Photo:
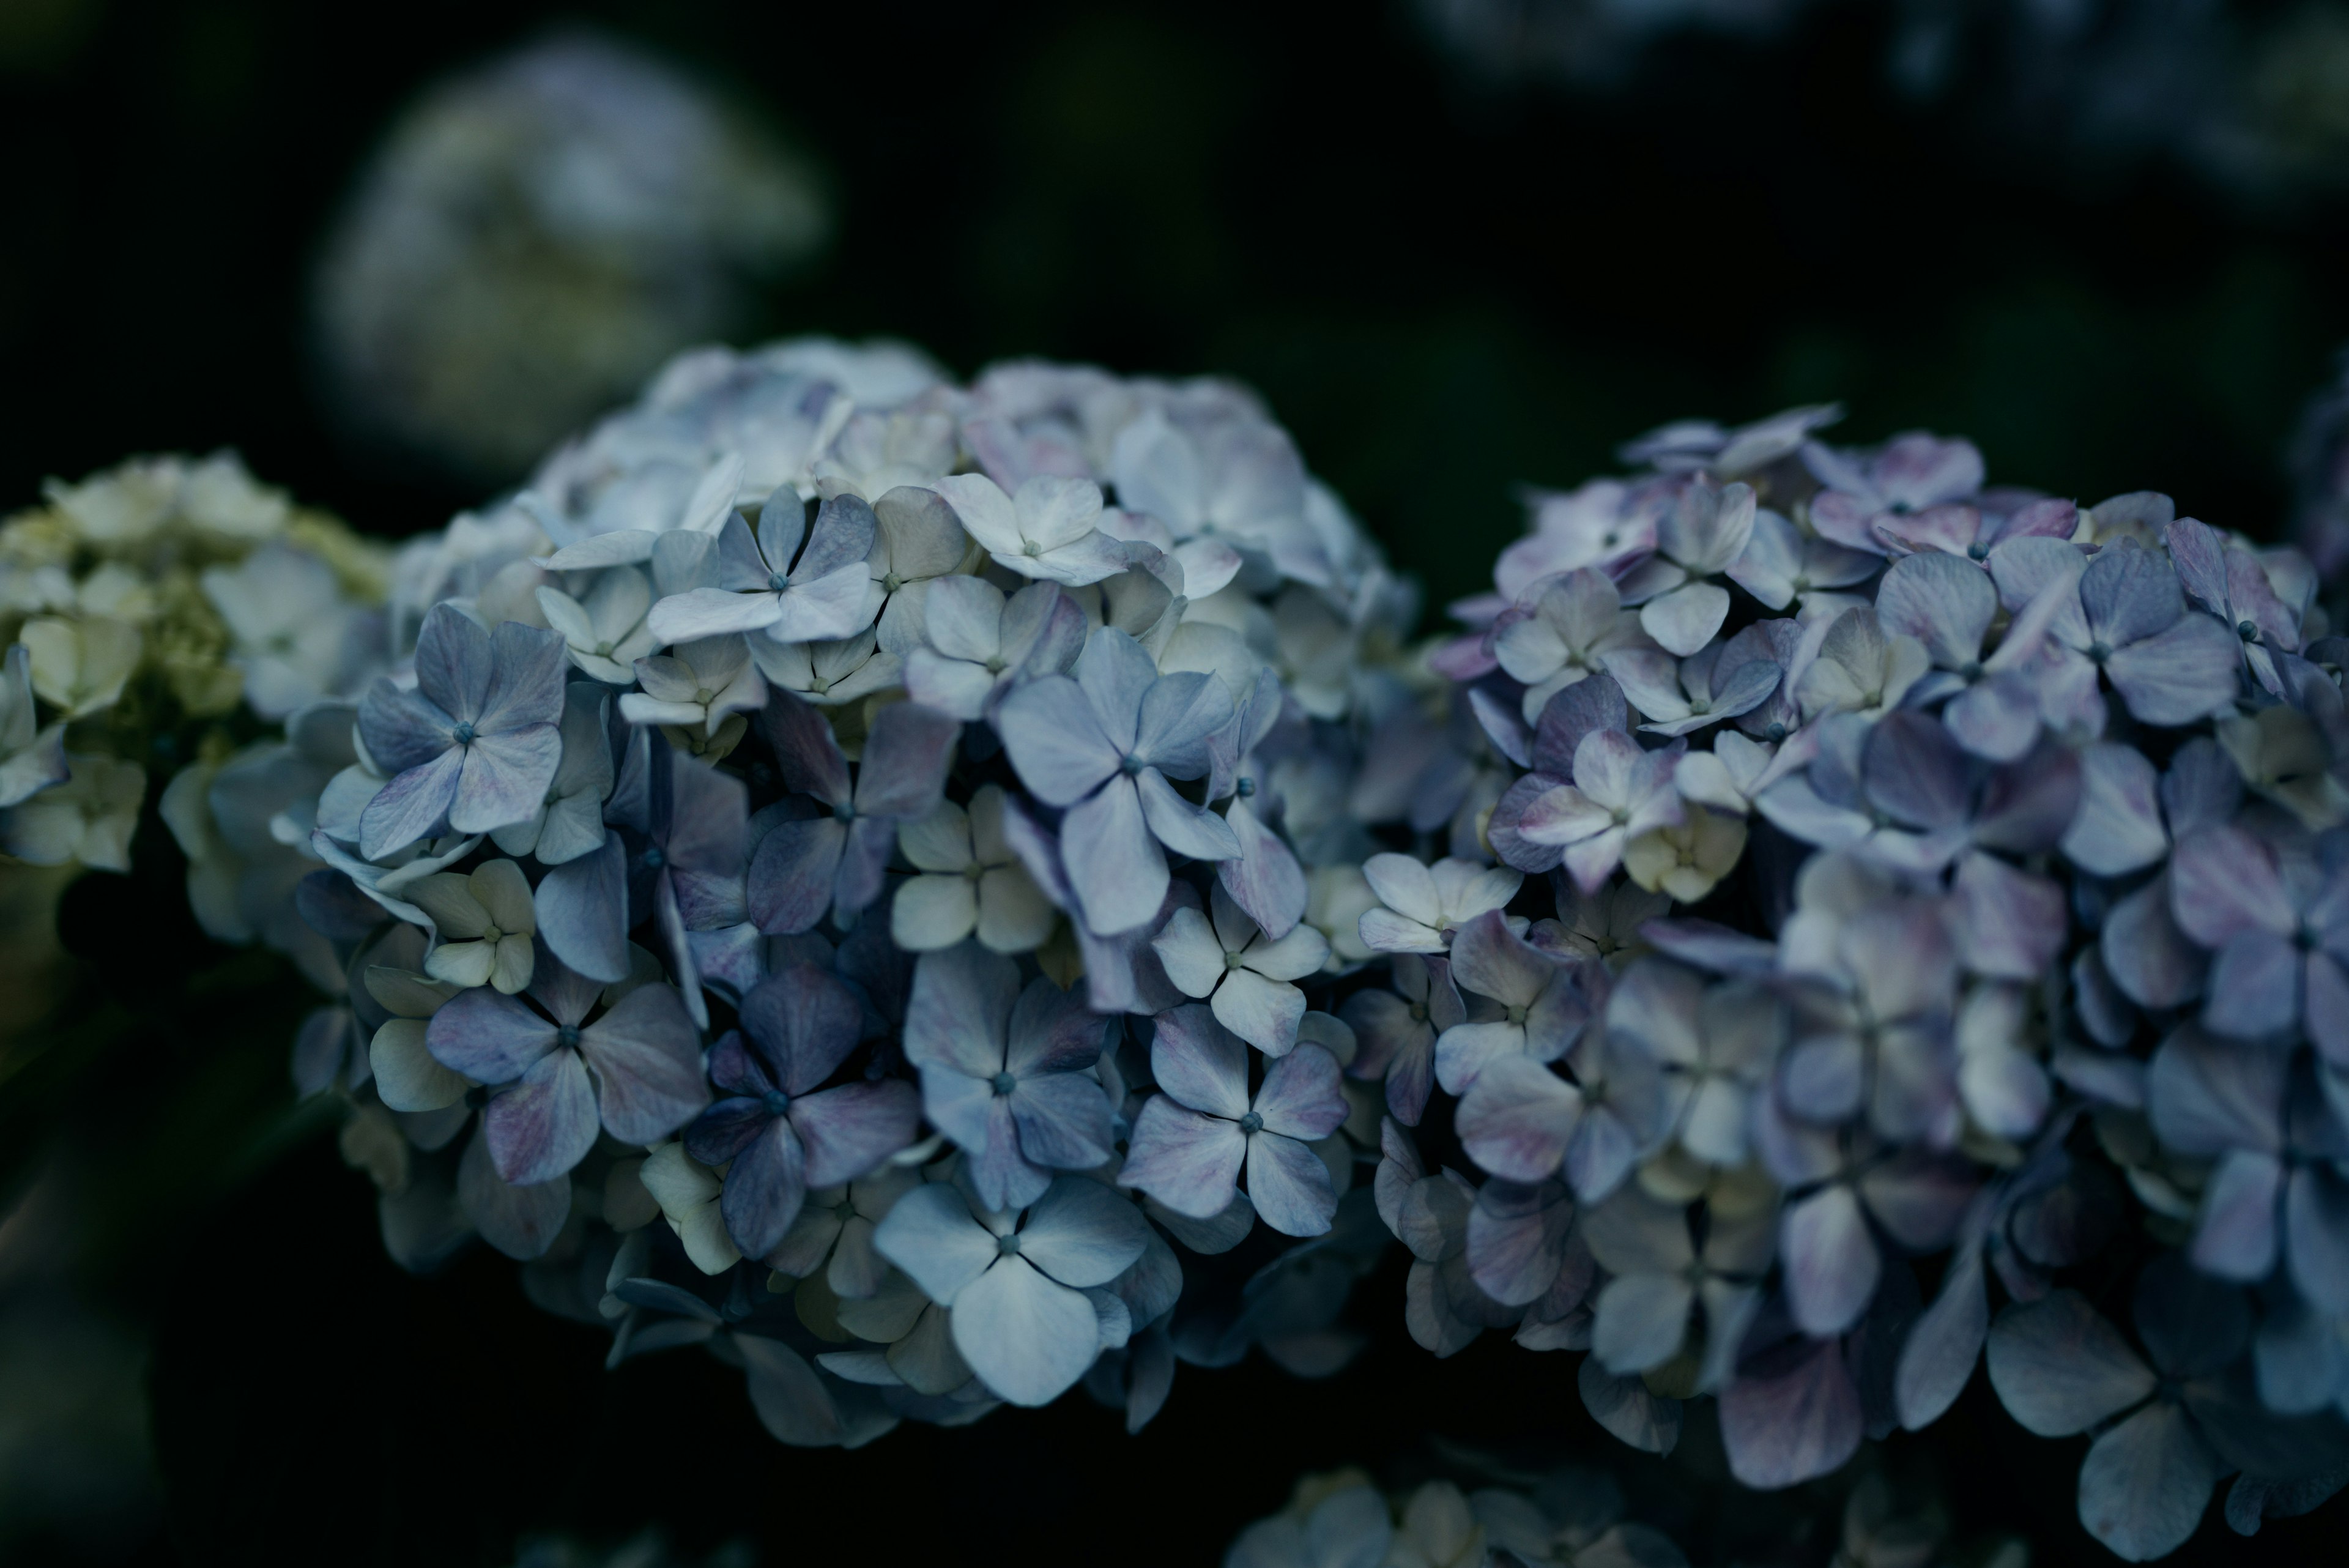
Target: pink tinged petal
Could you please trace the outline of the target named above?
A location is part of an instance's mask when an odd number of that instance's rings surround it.
[[[629,992],[582,1033],[580,1054],[595,1075],[604,1126],[622,1141],[650,1145],[687,1123],[709,1102],[698,1054],[698,1035],[676,990],[656,982]]]
[[[1255,920],[1269,939],[1278,941],[1295,929],[1305,910],[1309,892],[1304,874],[1293,853],[1279,836],[1261,824],[1246,800],[1235,800],[1224,818],[1239,846],[1239,854],[1220,863],[1217,878],[1235,902]]]
[[[1847,1187],[1835,1184],[1788,1208],[1782,1220],[1781,1247],[1785,1267],[1785,1286],[1795,1322],[1807,1333],[1819,1337],[1841,1334],[1857,1322],[1874,1295],[1882,1263],[1856,1194]]]
[[[813,929],[833,907],[838,873],[849,837],[848,825],[827,816],[810,820],[777,824],[761,843],[748,875],[749,911],[761,930],[769,934],[796,934]]]
[[[2039,735],[2042,709],[2037,690],[2028,679],[2014,671],[1992,674],[1952,699],[1942,713],[1951,732],[1969,753],[1992,762],[2015,762],[2027,754]]]
[[[946,773],[961,728],[951,717],[916,704],[895,703],[885,708],[874,720],[864,746],[854,799],[856,809],[863,815],[903,818],[922,818],[938,807]]]
[[[1235,1120],[1248,1112],[1247,1047],[1214,1019],[1208,1008],[1188,1003],[1158,1016],[1151,1051],[1151,1075],[1158,1086],[1192,1109]]]
[[[571,1183],[564,1178],[520,1186],[507,1181],[494,1169],[486,1134],[471,1137],[458,1165],[457,1198],[465,1213],[488,1243],[506,1256],[525,1261],[543,1255],[562,1231],[571,1207]]]
[[[2199,1220],[2189,1253],[2197,1266],[2210,1274],[2245,1282],[2262,1281],[2274,1270],[2278,1248],[2277,1220],[2283,1183],[2282,1166],[2273,1155],[2240,1149],[2223,1155],[2204,1189]]]
[[[1527,1038],[1525,1025],[1498,1021],[1487,1023],[1461,1023],[1443,1030],[1433,1042],[1433,1065],[1435,1077],[1447,1093],[1462,1096],[1491,1064],[1506,1058],[1527,1058]]]
[[[1298,1026],[1307,1008],[1304,994],[1296,986],[1267,979],[1243,968],[1229,971],[1213,995],[1212,1009],[1216,1019],[1235,1034],[1268,1055],[1279,1056],[1296,1044]]]
[[[1624,828],[1612,828],[1598,836],[1567,846],[1561,855],[1563,867],[1584,895],[1596,894],[1620,864],[1629,836]]]
[[[1568,1144],[1582,1121],[1586,1109],[1580,1091],[1539,1064],[1519,1055],[1503,1055],[1486,1064],[1469,1085],[1456,1114],[1456,1129],[1466,1152],[1484,1170],[1504,1179],[1526,1183],[1538,1182],[1559,1170]]]
[[[1249,1140],[1233,1122],[1187,1110],[1169,1094],[1152,1096],[1137,1115],[1128,1153],[1118,1177],[1120,1185],[1142,1189],[1175,1212],[1197,1220],[1212,1219],[1230,1207]]]
[[[1967,1247],[1952,1260],[1935,1302],[1920,1315],[1902,1346],[1895,1375],[1894,1399],[1902,1427],[1918,1431],[1940,1418],[1961,1395],[1982,1355],[1989,1323],[1988,1301],[1980,1251]]]
[[[560,1049],[543,1057],[527,1071],[517,1085],[493,1097],[483,1111],[483,1134],[498,1177],[523,1187],[561,1178],[579,1163],[594,1147],[597,1130],[596,1097],[578,1052]]]
[[[2169,875],[2172,909],[2180,929],[2204,947],[2217,949],[2237,935],[2251,929],[2286,935],[2296,926],[2296,915],[2279,873],[2275,855],[2263,842],[2231,826],[2213,826],[2181,838],[2173,854]]]
[[[1611,1436],[1640,1451],[1668,1455],[1677,1444],[1682,1420],[1682,1401],[1654,1395],[1636,1377],[1619,1376],[1607,1371],[1596,1356],[1586,1357],[1578,1369],[1578,1392],[1588,1412]]]
[[[2075,1291],[2054,1291],[2034,1303],[2011,1304],[1992,1325],[1986,1336],[1990,1381],[2008,1411],[2025,1429],[2042,1437],[2063,1437],[2082,1431],[2152,1394],[2158,1379],[2112,1324]]]
[[[2240,647],[2235,636],[2207,617],[2189,616],[2158,635],[2117,649],[2105,665],[2106,672],[2135,717],[2147,723],[2167,726],[2187,725],[2224,710],[2235,701],[2239,689]]]
[[[1744,1485],[1764,1490],[1786,1488],[1836,1470],[1856,1452],[1865,1429],[1859,1397],[1835,1343],[1810,1342],[1795,1346],[1738,1374],[1719,1395],[1720,1417],[1732,1475]]]
[[[1685,657],[1703,648],[1717,634],[1727,617],[1731,597],[1725,589],[1711,582],[1689,582],[1649,602],[1640,611],[1640,627],[1660,644],[1676,655]]]
[[[1960,945],[1968,968],[1982,975],[2020,980],[2034,979],[2053,962],[2063,947],[2068,929],[2068,914],[2062,888],[2053,880],[2017,869],[1990,855],[1971,854],[1961,862],[1954,886],[1958,900]]]
[[[431,760],[398,774],[369,801],[360,817],[360,850],[363,857],[375,860],[436,833],[447,820],[450,805],[456,800],[466,759],[466,748],[452,746]]]
[[[1062,857],[1089,929],[1096,935],[1108,936],[1145,925],[1157,916],[1170,879],[1164,856],[1148,829],[1135,784],[1123,776],[1113,778],[1096,794],[1071,809],[1061,824]]]
[[[1272,1064],[1256,1096],[1253,1108],[1269,1131],[1309,1142],[1328,1137],[1345,1120],[1347,1110],[1338,1063],[1324,1047],[1305,1044]]]
[[[2077,810],[2060,843],[2064,855],[2083,869],[2100,877],[2116,877],[2158,863],[2169,847],[2158,805],[2158,777],[2151,763],[2133,747],[2100,742],[2081,753],[2081,794]]]
[[[2172,916],[2171,872],[2167,870],[2110,909],[2098,937],[2098,951],[2107,973],[2121,992],[2139,1006],[2166,1010],[2201,993],[2208,963],[2207,957],[2179,928]]]
[[[1123,763],[1123,752],[1103,730],[1091,701],[1074,680],[1058,675],[1043,677],[1015,689],[999,707],[995,721],[1014,766],[1026,786],[1048,805],[1072,805],[1117,774]]]
[[[1174,853],[1195,860],[1224,861],[1235,858],[1242,852],[1237,838],[1223,818],[1203,805],[1195,805],[1184,798],[1154,766],[1142,769],[1131,786],[1137,792],[1143,817],[1154,836]]]
[[[1913,555],[1896,563],[1887,573],[1877,595],[1878,622],[1889,632],[1913,637],[1924,645],[1936,665],[1956,670],[1979,658],[1983,639],[1999,607],[1996,591],[1982,569],[1952,555]]]
[[[951,1308],[960,1292],[1000,1255],[997,1238],[975,1220],[962,1195],[949,1183],[925,1183],[901,1197],[877,1226],[873,1239],[875,1251],[904,1272],[936,1303]]]
[[[1565,1263],[1575,1208],[1564,1189],[1553,1181],[1532,1186],[1494,1180],[1481,1188],[1467,1218],[1466,1251],[1471,1274],[1479,1290],[1503,1305],[1521,1305],[1539,1300],[1551,1289]]]
[[[920,1100],[914,1085],[900,1079],[843,1085],[794,1100],[788,1114],[806,1152],[808,1181],[814,1186],[828,1186],[862,1178],[914,1140],[920,1122]]]
[[[1273,1230],[1286,1235],[1302,1237],[1327,1233],[1338,1205],[1327,1167],[1314,1151],[1294,1138],[1268,1130],[1247,1136],[1247,1170],[1249,1198],[1258,1216]]]
[[[2221,1469],[2182,1407],[2159,1402],[2147,1407],[2095,1441],[2081,1467],[2078,1497],[2078,1518],[2091,1534],[2123,1559],[2137,1563],[2164,1556],[2187,1542],[2198,1528]]]
[[[520,1002],[486,988],[461,992],[435,1012],[426,1026],[426,1047],[433,1061],[478,1083],[500,1085],[519,1078],[528,1068],[556,1047],[555,1026]]]
[[[1029,1211],[1019,1231],[1019,1255],[1057,1282],[1081,1290],[1107,1285],[1143,1256],[1149,1244],[1150,1230],[1133,1203],[1099,1182],[1062,1178],[1056,1181]]]
[[[1455,935],[1451,961],[1451,979],[1463,990],[1516,1007],[1529,1007],[1558,976],[1558,961],[1531,946],[1509,929],[1505,917],[1499,909],[1488,909],[1463,926]]]

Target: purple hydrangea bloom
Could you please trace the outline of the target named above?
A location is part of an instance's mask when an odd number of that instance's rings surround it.
[[[1347,1116],[1337,1062],[1319,1045],[1302,1044],[1270,1064],[1252,1097],[1248,1086],[1249,1049],[1216,1022],[1208,1008],[1194,1002],[1160,1014],[1150,1054],[1152,1075],[1161,1092],[1143,1103],[1119,1182],[1140,1189],[1180,1214],[1208,1220],[1231,1206],[1245,1166],[1248,1199],[1257,1215],[1276,1231],[1298,1237],[1328,1231],[1338,1205],[1328,1170],[1309,1145],[1333,1133]]]
[[[1235,717],[1231,696],[1216,677],[1192,671],[1160,676],[1154,659],[1123,631],[1106,627],[1092,632],[1072,676],[1049,675],[1020,686],[1001,702],[997,722],[1014,767],[1036,798],[1066,812],[1061,827],[1064,865],[1091,930],[1110,936],[1149,922],[1164,900],[1169,875],[1161,846],[1191,858],[1220,861],[1239,856],[1241,846],[1222,817],[1184,797],[1169,780],[1196,779],[1209,771],[1212,743]]]
[[[541,807],[560,761],[565,656],[560,636],[508,620],[490,632],[452,607],[440,604],[427,616],[417,643],[415,689],[407,691],[380,677],[360,705],[359,731],[367,751],[390,779],[367,805],[360,818],[360,855],[370,861],[443,831],[482,833],[526,820]]]
[[[499,1178],[518,1186],[547,1181],[570,1170],[590,1151],[600,1127],[625,1142],[647,1145],[671,1135],[709,1103],[699,1060],[698,1034],[675,989],[663,984],[599,986],[542,953],[526,1001],[484,987],[463,992],[433,1014],[425,1037],[432,1059],[467,1078],[496,1088],[483,1113],[483,1137]]]
[[[783,783],[813,807],[810,815],[779,824],[764,837],[750,867],[749,912],[763,932],[795,933],[812,929],[830,914],[850,918],[877,901],[900,823],[925,818],[937,807],[960,729],[953,717],[913,702],[893,703],[874,719],[853,782],[849,763],[822,711],[787,692],[777,691],[761,716],[761,727],[773,751]]]
[[[914,1086],[895,1078],[822,1087],[860,1040],[864,1022],[862,1003],[845,983],[814,965],[790,966],[752,989],[740,1004],[741,1030],[723,1036],[709,1052],[710,1080],[725,1094],[684,1131],[686,1150],[703,1165],[729,1167],[719,1207],[730,1236],[746,1255],[761,1259],[775,1251],[798,1218],[810,1187],[833,1186],[861,1177],[913,1140],[921,1112]]]
[[[1050,1169],[1092,1169],[1112,1158],[1112,1106],[1092,1068],[1104,1048],[1109,1024],[1075,996],[1040,978],[1021,988],[1011,961],[968,942],[919,959],[905,1023],[905,1055],[920,1070],[924,1109],[931,1123],[967,1153],[973,1193],[988,1209],[1017,1209],[1034,1201],[1050,1182]]]

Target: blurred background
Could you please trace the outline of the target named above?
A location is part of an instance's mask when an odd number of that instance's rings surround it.
[[[1015,354],[1248,379],[1435,605],[1476,587],[1520,523],[1518,484],[1568,485],[1607,467],[1619,442],[1678,416],[1747,420],[1797,402],[1842,400],[1850,441],[1921,426],[1977,439],[1993,477],[2083,499],[2157,487],[2207,521],[2273,537],[2289,512],[2294,425],[2349,333],[2349,3],[2195,0],[1445,0],[572,5],[419,0],[383,15],[273,0],[1,0],[0,511],[134,451],[241,449],[256,473],[387,537],[430,526],[520,481],[536,456],[689,343],[805,332],[905,337],[961,373]],[[1491,1344],[1438,1369],[1379,1310],[1365,1361],[1335,1385],[1297,1384],[1264,1367],[1185,1377],[1165,1417],[1131,1447],[1090,1407],[895,1436],[873,1454],[794,1454],[766,1440],[723,1367],[638,1363],[604,1378],[597,1336],[530,1308],[503,1261],[475,1257],[419,1283],[382,1260],[367,1187],[288,1106],[285,978],[206,946],[183,917],[169,841],[150,823],[134,877],[88,877],[66,897],[59,948],[7,942],[0,1023],[60,963],[94,996],[33,1065],[0,1055],[0,1561],[507,1563],[522,1532],[560,1528],[618,1544],[649,1522],[709,1552],[754,1519],[763,1559],[869,1542],[884,1520],[909,1559],[998,1548],[1058,1563],[1087,1521],[1149,1516],[1171,1562],[1208,1562],[1306,1466],[1384,1460],[1425,1438],[1430,1409],[1454,1437],[1601,1452],[1660,1497],[1719,1460],[1700,1432],[1669,1465],[1605,1447],[1556,1370]],[[2071,1522],[2069,1469],[2030,1443],[1966,1445],[1969,1471],[1926,1478],[1971,1532],[2025,1530],[2052,1562],[2095,1551]],[[1825,1561],[1798,1496],[1687,1523],[1723,1550]],[[95,1081],[70,1072],[82,1039],[133,1042]],[[2240,1546],[2212,1523],[2178,1561],[2226,1561]],[[903,1519],[879,1489],[912,1477],[935,1506]],[[2294,1526],[2338,1532],[2341,1503]]]

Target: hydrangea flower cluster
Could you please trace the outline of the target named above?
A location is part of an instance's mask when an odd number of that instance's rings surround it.
[[[326,514],[295,506],[283,493],[258,484],[232,452],[197,462],[179,457],[140,458],[73,484],[51,481],[45,504],[14,515],[0,531],[0,849],[12,860],[9,876],[69,877],[83,868],[126,871],[150,769],[199,754],[209,770],[227,765],[241,742],[325,697],[355,691],[370,674],[389,572],[387,556]],[[285,890],[240,885],[241,872],[280,853],[264,819],[222,820],[224,835],[189,846],[204,869],[190,882],[191,898],[208,929],[246,940]],[[191,823],[187,787],[164,799],[166,818]],[[38,941],[31,932],[9,932],[12,950]]]
[[[1225,1555],[1225,1568],[1532,1568],[1545,1564],[1578,1564],[1597,1568],[1686,1568],[1692,1558],[1668,1532],[1638,1518],[1613,1474],[1575,1464],[1532,1474],[1462,1451],[1454,1459],[1475,1490],[1445,1476],[1383,1492],[1362,1470],[1350,1469],[1302,1477],[1284,1511],[1246,1527]],[[1903,1504],[1881,1475],[1870,1473],[1850,1488],[1838,1511],[1789,1532],[1780,1520],[1771,1561],[1814,1561],[1821,1544],[1834,1543],[1834,1563],[1878,1568],[1971,1560],[1992,1568],[2024,1568],[2031,1555],[2025,1544],[2010,1539],[1971,1542],[1955,1557],[1947,1551],[1945,1522],[1937,1505]]]
[[[908,349],[805,342],[678,360],[642,400],[552,456],[526,491],[400,551],[388,614],[392,664],[361,694],[294,714],[264,801],[210,789],[221,815],[263,816],[305,867],[280,892],[343,977],[297,1045],[297,1076],[349,1098],[343,1147],[380,1183],[385,1238],[402,1262],[426,1268],[473,1235],[521,1260],[539,1301],[615,1331],[613,1358],[694,1343],[742,1367],[763,1422],[787,1443],[862,1444],[905,1417],[955,1423],[1086,1386],[1141,1426],[1164,1400],[1177,1360],[1225,1366],[1258,1345],[1292,1371],[1334,1371],[1358,1344],[1336,1321],[1350,1285],[1388,1243],[1367,1184],[1379,1106],[1331,988],[1371,956],[1358,933],[1380,815],[1355,799],[1363,738],[1432,686],[1400,653],[1414,599],[1248,394],[1221,383],[1123,381],[1094,370],[1011,364],[958,388]]]
[[[1533,532],[1501,555],[1492,594],[1454,607],[1471,629],[1433,655],[1452,691],[1390,718],[1369,754],[1400,759],[1437,856],[1373,856],[1364,945],[1394,954],[1392,983],[1345,999],[1358,1075],[1385,1075],[1380,1212],[1414,1254],[1406,1309],[1413,1335],[1442,1355],[1495,1328],[1531,1349],[1586,1351],[1578,1385],[1593,1417],[1635,1448],[1669,1451],[1690,1398],[1714,1398],[1731,1470],[1749,1487],[1782,1488],[1837,1469],[1868,1436],[1933,1423],[1983,1360],[2004,1405],[2033,1434],[2095,1433],[2079,1480],[2082,1522],[2125,1558],[2159,1557],[2192,1533],[2220,1479],[2237,1528],[2316,1505],[2349,1478],[2349,1015],[2343,661],[2306,560],[2181,516],[2149,492],[2088,505],[1987,483],[1972,445],[1918,433],[1857,451],[1818,439],[1835,410],[1809,408],[1740,430],[1674,425],[1626,450],[1641,472],[1537,501]]]

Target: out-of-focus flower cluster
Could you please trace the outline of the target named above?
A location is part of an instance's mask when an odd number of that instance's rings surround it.
[[[1225,1568],[1536,1568],[1549,1563],[1595,1568],[1684,1568],[1692,1559],[1672,1534],[1640,1516],[1612,1473],[1574,1464],[1546,1472],[1528,1472],[1464,1451],[1452,1456],[1462,1480],[1442,1477],[1383,1491],[1365,1471],[1350,1469],[1301,1477],[1287,1508],[1244,1529],[1225,1555]],[[1836,1568],[1927,1568],[1932,1564],[1971,1561],[1986,1568],[2027,1568],[2029,1548],[2012,1539],[1970,1542],[1952,1552],[1939,1505],[1900,1499],[1879,1473],[1862,1475],[1836,1505],[1823,1499],[1818,1518],[1781,1517],[1744,1533],[1758,1536],[1759,1556],[1717,1541],[1709,1553],[1701,1542],[1696,1561],[1812,1563],[1830,1550]],[[1691,1518],[1684,1488],[1675,1511],[1683,1522]],[[1716,1513],[1703,1533],[1720,1538],[1723,1521]]]
[[[1476,776],[1480,805],[1419,854],[1372,857],[1364,944],[1394,954],[1392,985],[1348,997],[1358,1075],[1383,1071],[1390,1116],[1377,1185],[1381,1214],[1415,1255],[1406,1307],[1413,1334],[1440,1355],[1500,1329],[1530,1349],[1585,1351],[1578,1387],[1594,1417],[1633,1447],[1670,1450],[1690,1398],[1715,1398],[1731,1470],[1748,1486],[1783,1488],[1838,1468],[1867,1437],[1933,1423],[1982,1361],[2016,1420],[2041,1436],[2095,1432],[2079,1482],[2082,1522],[2124,1557],[2160,1556],[2190,1535],[2222,1478],[2236,1527],[2314,1506],[2349,1474],[2349,791],[2341,663],[2307,559],[2184,517],[2150,492],[2089,505],[1988,483],[1970,443],[1916,433],[1859,450],[1819,439],[1836,411],[1812,408],[1739,430],[1675,425],[1626,449],[1640,472],[1537,500],[1533,531],[1499,557],[1493,594],[1453,607],[1471,629],[1433,656],[1454,689],[1389,720],[1413,738],[1371,744],[1436,780]]]
[[[8,858],[11,960],[38,948],[57,885],[80,868],[125,871],[150,779],[196,750],[208,768],[253,771],[258,753],[240,743],[320,699],[355,692],[379,664],[389,558],[335,521],[256,483],[233,453],[203,459],[141,458],[72,484],[51,482],[45,504],[0,523],[0,848]],[[271,834],[267,822],[227,813],[214,836],[189,846],[207,871],[191,888],[207,929],[242,940],[282,902],[282,890],[240,884],[293,852]],[[185,789],[163,803],[174,825],[186,815]],[[39,897],[16,898],[14,886],[37,888]]]
[[[780,140],[749,107],[636,45],[570,27],[534,40],[436,82],[392,124],[323,248],[311,299],[315,346],[325,388],[353,432],[410,461],[477,483],[509,484],[568,429],[628,396],[661,363],[687,345],[742,331],[758,318],[762,290],[823,249],[833,223],[817,170]]]
[[[1402,656],[1414,600],[1249,394],[1224,383],[1122,380],[1092,369],[1009,364],[958,388],[909,349],[812,341],[678,359],[639,402],[551,456],[527,489],[399,552],[389,613],[397,664],[356,700],[316,702],[288,722],[283,797],[258,804],[306,868],[280,886],[279,910],[332,949],[342,981],[296,1044],[297,1078],[349,1100],[343,1148],[380,1184],[385,1238],[402,1262],[426,1268],[475,1234],[518,1259],[544,1305],[614,1329],[613,1358],[694,1343],[743,1368],[764,1424],[788,1443],[858,1445],[905,1417],[956,1423],[1085,1386],[1140,1427],[1165,1399],[1177,1361],[1221,1366],[1258,1347],[1293,1372],[1333,1372],[1358,1345],[1338,1319],[1352,1283],[1389,1243],[1368,1185],[1379,1107],[1333,988],[1371,958],[1357,928],[1374,898],[1360,868],[1419,798],[1361,796],[1364,744],[1438,684]]]

